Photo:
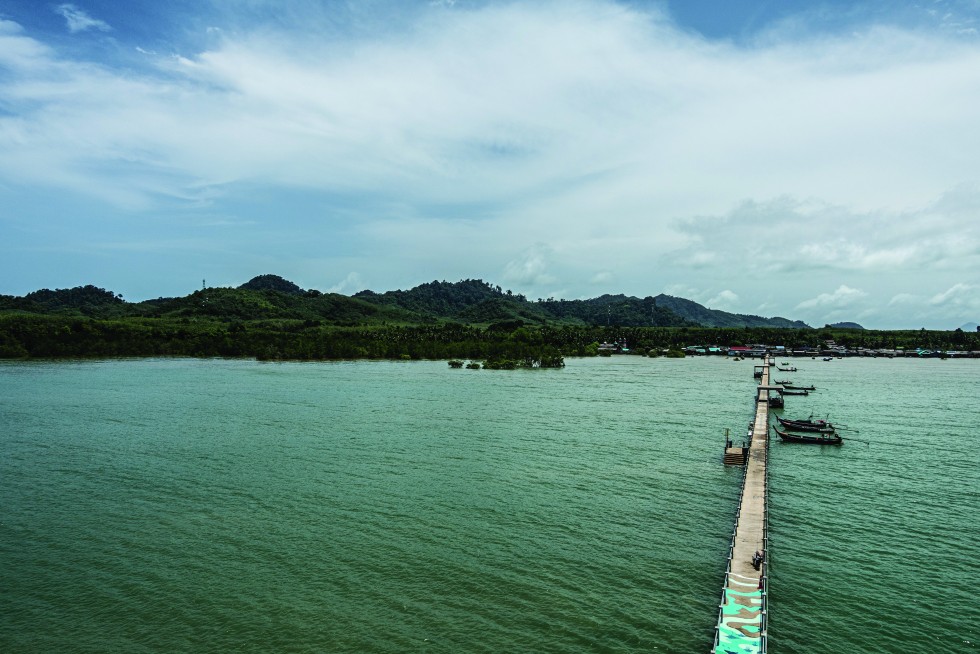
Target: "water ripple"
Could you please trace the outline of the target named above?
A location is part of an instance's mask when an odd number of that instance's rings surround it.
[[[711,639],[741,471],[720,465],[722,433],[727,427],[738,440],[753,412],[751,367],[724,359],[668,360],[621,357],[571,361],[565,371],[460,372],[439,363],[260,364],[248,361],[155,360],[0,365],[5,400],[0,415],[0,554],[4,608],[3,651],[238,651],[477,652],[706,651]],[[976,363],[949,361],[937,383],[924,388],[919,375],[933,362],[843,362],[801,367],[800,379],[822,387],[786,412],[828,414],[858,430],[844,448],[772,447],[772,652],[964,651],[980,623],[973,598],[979,534],[974,509],[980,463],[969,438],[979,421]],[[889,394],[868,382],[888,374]]]

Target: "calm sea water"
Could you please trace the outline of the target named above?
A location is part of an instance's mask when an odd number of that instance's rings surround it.
[[[292,651],[297,652],[708,652],[742,470],[720,465],[725,427],[739,439],[752,415],[752,363],[713,358],[674,360],[617,357],[568,361],[564,371],[453,371],[443,362],[267,363],[233,360],[128,360],[0,364],[0,652]],[[826,388],[811,396],[787,399],[787,415],[827,414],[853,428],[844,448],[773,445],[771,456],[771,652],[971,652],[980,640],[977,583],[980,578],[980,521],[975,512],[980,489],[980,361],[797,360],[792,379]]]

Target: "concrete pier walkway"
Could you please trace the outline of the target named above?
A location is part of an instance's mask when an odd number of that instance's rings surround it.
[[[755,414],[742,489],[719,611],[715,640],[712,652],[716,654],[745,654],[766,652],[766,609],[767,581],[766,573],[767,523],[767,470],[769,409],[768,404],[770,359],[761,367],[760,388],[756,391]],[[757,551],[764,556],[758,568],[752,563]]]

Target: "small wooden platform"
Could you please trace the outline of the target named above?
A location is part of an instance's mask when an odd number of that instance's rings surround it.
[[[729,447],[725,449],[723,463],[726,465],[744,465],[746,464],[749,452],[749,448],[737,447]]]

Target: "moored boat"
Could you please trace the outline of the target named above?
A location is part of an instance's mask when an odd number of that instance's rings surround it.
[[[792,434],[781,430],[777,427],[773,426],[772,428],[783,441],[787,442],[828,445],[842,445],[842,437],[835,433],[805,434]]]
[[[835,432],[835,428],[832,423],[822,420],[814,420],[810,419],[802,420],[798,420],[783,418],[779,416],[775,416],[778,422],[785,428],[800,431],[827,433],[831,433]]]
[[[784,383],[783,385],[785,389],[793,390],[816,391],[815,387],[811,385],[809,386],[802,386]]]
[[[781,367],[777,366],[778,371],[789,372],[795,372],[798,370],[795,366],[787,367]]]

